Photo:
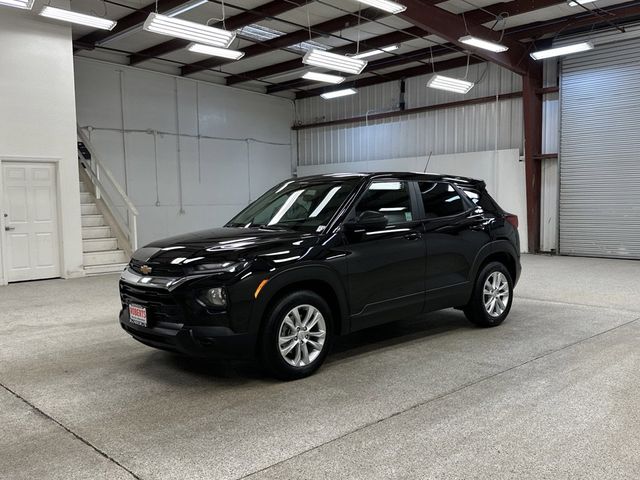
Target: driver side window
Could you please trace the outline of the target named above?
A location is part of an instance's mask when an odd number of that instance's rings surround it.
[[[389,225],[397,224],[412,221],[415,216],[412,209],[410,190],[410,185],[408,181],[386,180],[379,180],[372,183],[356,207],[356,217],[365,211],[372,211],[379,212],[387,218]]]

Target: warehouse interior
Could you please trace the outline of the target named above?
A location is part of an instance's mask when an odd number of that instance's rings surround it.
[[[0,426],[0,477],[13,479],[54,478],[221,478],[638,478],[640,474],[640,356],[636,347],[640,334],[640,95],[640,1],[610,0],[82,0],[0,0]],[[518,217],[522,270],[509,318],[500,328],[475,329],[458,310],[448,309],[352,333],[337,339],[325,365],[313,376],[290,383],[269,378],[255,362],[205,361],[150,349],[129,337],[119,326],[119,278],[135,251],[158,239],[221,226],[272,187],[293,177],[356,172],[428,172],[481,179],[497,203]],[[184,29],[208,26],[227,42],[221,48],[186,39]]]

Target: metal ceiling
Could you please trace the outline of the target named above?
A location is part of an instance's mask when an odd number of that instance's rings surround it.
[[[73,26],[74,47],[76,55],[196,78],[202,80],[283,95],[302,97],[320,94],[325,85],[299,79],[309,68],[303,65],[301,59],[309,45],[347,54],[398,44],[397,50],[370,58],[368,67],[358,76],[348,78],[348,85],[361,86],[418,75],[465,63],[467,54],[459,46],[443,40],[459,19],[468,29],[475,28],[509,41],[521,55],[531,48],[531,40],[539,41],[578,29],[590,29],[598,25],[620,24],[640,17],[640,1],[604,0],[572,7],[564,0],[515,0],[503,2],[492,0],[451,0],[439,3],[433,0],[406,0],[415,17],[425,10],[452,21],[445,25],[426,25],[407,15],[394,16],[352,0],[211,0],[179,15],[182,19],[239,30],[239,34],[232,47],[246,52],[240,61],[230,61],[189,52],[185,48],[188,42],[143,31],[142,24],[149,13],[157,10],[161,13],[170,12],[196,0],[71,0],[72,10],[119,20],[114,31],[96,31],[77,25]],[[473,55],[472,62],[480,61],[480,56]]]

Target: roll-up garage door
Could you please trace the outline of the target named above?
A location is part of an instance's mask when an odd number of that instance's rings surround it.
[[[559,246],[561,254],[640,259],[640,40],[635,39],[613,44],[599,45],[592,51],[565,58],[562,62],[561,89],[560,195]]]

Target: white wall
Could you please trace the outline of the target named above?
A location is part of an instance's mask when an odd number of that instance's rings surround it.
[[[78,122],[82,126],[92,126],[91,140],[102,161],[106,163],[139,210],[139,244],[143,245],[154,239],[185,232],[222,225],[249,202],[279,181],[292,176],[291,126],[293,122],[293,104],[289,100],[147,71],[76,57],[76,89]]]
[[[443,110],[438,110],[368,122],[299,130],[299,165],[311,165],[427,155],[430,151],[435,155],[501,149],[522,148],[523,138],[522,99],[516,98],[474,105],[469,105]],[[359,89],[356,95],[330,100],[315,97],[297,101],[297,121],[303,124],[369,115],[398,109],[400,93],[400,81],[393,81]],[[484,63],[470,66],[467,78],[478,83],[466,96],[425,87],[431,75],[424,75],[406,79],[406,109],[522,91],[521,77],[496,65]],[[446,71],[446,75],[463,78],[465,74],[465,67]]]
[[[58,159],[60,230],[63,277],[82,275],[82,253],[75,124],[75,104],[71,33],[70,28],[64,25],[49,23],[15,9],[3,8],[0,17],[0,160]],[[0,267],[0,284],[2,271]]]
[[[438,173],[465,176],[484,180],[490,193],[504,209],[517,215],[519,219],[519,229],[522,252],[528,251],[526,211],[526,196],[523,188],[525,176],[524,169],[524,163],[520,161],[519,149],[510,149],[494,151],[474,152],[459,154],[433,155],[429,160],[427,171],[431,173]],[[298,167],[299,176],[325,173],[348,172],[393,171],[424,171],[427,160],[426,156],[343,163],[339,163]]]

